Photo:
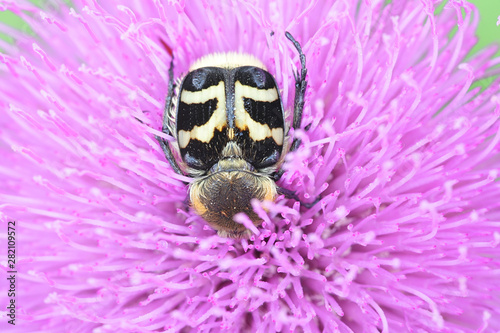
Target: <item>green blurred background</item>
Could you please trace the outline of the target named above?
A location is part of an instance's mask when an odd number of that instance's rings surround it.
[[[480,49],[490,44],[496,43],[500,44],[500,26],[496,25],[498,18],[500,15],[500,0],[470,0],[468,1],[478,7],[480,14],[480,19],[477,31],[477,35],[479,39],[478,43],[474,48],[471,53],[475,53]],[[5,22],[22,30],[31,32],[28,26],[20,19],[10,12],[0,12],[0,21]],[[33,3],[40,5],[45,2],[43,0],[32,0]],[[12,41],[10,37],[0,34],[0,38]],[[500,56],[500,49],[496,54]],[[402,1],[400,0],[388,0],[391,1]],[[65,1],[70,4],[70,0]]]
[[[480,40],[472,52],[473,53],[487,45],[494,43],[500,43],[500,26],[495,25],[500,15],[500,0],[470,0],[468,1],[478,7],[480,14],[480,19],[477,31],[477,35]],[[29,27],[21,20],[13,14],[9,12],[0,12],[0,21],[5,22],[18,28],[29,31]],[[31,1],[39,5],[45,1],[42,0],[34,0]],[[1,35],[0,33],[0,38],[10,40],[9,36]],[[500,51],[496,53],[500,56]],[[392,0],[396,2],[401,0]]]
[[[473,49],[472,53],[486,46],[487,45],[495,43],[500,44],[500,26],[497,26],[497,21],[500,14],[500,0],[469,0],[469,2],[473,4],[478,8],[480,15],[480,20],[478,25],[477,34],[479,38],[478,44]],[[500,51],[497,51],[497,54],[500,55]]]

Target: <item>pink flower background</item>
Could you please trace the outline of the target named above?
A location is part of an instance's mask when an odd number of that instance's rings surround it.
[[[48,1],[40,8],[26,1],[1,1],[1,6],[24,18],[35,32],[31,36],[3,25],[0,30],[15,38],[15,45],[0,41],[0,155],[1,270],[7,271],[6,233],[8,221],[16,220],[17,262],[16,327],[8,324],[4,305],[9,302],[2,278],[0,331],[5,332],[173,332],[180,331],[323,332],[494,332],[500,330],[500,185],[498,173],[500,166],[500,84],[497,80],[484,90],[473,82],[499,73],[493,47],[466,58],[475,41],[474,33],[479,14],[465,1],[381,1],[162,1],[74,0],[70,9],[63,1]],[[288,110],[293,106],[293,70],[299,65],[296,51],[283,34],[289,30],[302,45],[307,58],[308,86],[303,126],[311,124],[310,130],[293,133],[303,139],[303,147],[288,156],[280,186],[295,191],[305,203],[321,195],[321,201],[310,210],[284,198],[254,206],[265,222],[249,240],[222,239],[185,205],[188,178],[174,174],[154,137],[160,133],[171,56],[163,44],[173,49],[176,77],[186,72],[191,62],[210,52],[239,51],[256,55],[276,77]]]

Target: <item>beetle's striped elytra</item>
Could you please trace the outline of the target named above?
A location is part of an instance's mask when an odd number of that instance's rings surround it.
[[[299,141],[289,142],[283,103],[277,83],[261,61],[251,55],[236,53],[218,53],[203,57],[193,63],[188,72],[174,83],[173,72],[173,58],[169,72],[170,80],[162,131],[173,136],[176,140],[172,145],[162,139],[158,139],[169,162],[177,173],[185,174],[194,178],[189,187],[189,199],[194,210],[208,222],[221,236],[239,238],[248,236],[250,231],[243,225],[232,220],[236,213],[245,213],[256,226],[261,225],[261,218],[252,210],[251,200],[273,201],[279,193],[294,193],[286,190],[282,192],[275,182],[282,174],[280,167],[286,152],[297,148]],[[292,41],[300,56],[301,70],[296,75],[294,110],[291,127],[300,128],[306,84],[305,57],[299,44],[288,32],[286,37]],[[176,159],[174,150],[181,159]]]

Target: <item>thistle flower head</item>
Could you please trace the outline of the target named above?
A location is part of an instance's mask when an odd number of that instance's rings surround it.
[[[464,1],[312,1],[98,1],[50,1],[39,8],[27,1],[3,1],[1,7],[23,17],[35,34],[25,34],[2,24],[1,31],[15,38],[15,45],[0,41],[0,150],[4,160],[0,166],[0,203],[2,238],[6,240],[7,221],[16,221],[17,327],[8,324],[4,306],[1,331],[100,332],[228,331],[379,332],[487,332],[500,330],[499,254],[500,230],[499,172],[500,108],[499,81],[482,90],[474,82],[498,73],[492,47],[468,58],[478,17],[476,9]],[[308,84],[303,122],[310,129],[293,132],[304,144],[286,158],[279,186],[296,192],[303,202],[320,201],[311,208],[302,207],[298,201],[280,198],[275,202],[254,203],[254,211],[265,221],[247,241],[219,238],[185,203],[189,178],[175,174],[155,139],[161,128],[169,65],[174,54],[175,76],[183,74],[196,59],[214,52],[243,52],[257,57],[276,78],[288,111],[293,107],[294,73],[299,63],[295,50],[283,34],[289,30],[302,45],[307,58]],[[2,246],[1,268],[8,272],[6,246]],[[237,215],[236,221],[250,226],[247,215]],[[10,301],[6,294],[1,292],[1,305]]]

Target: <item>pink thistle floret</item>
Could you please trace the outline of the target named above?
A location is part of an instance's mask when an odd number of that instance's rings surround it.
[[[175,332],[179,331],[318,332],[495,332],[500,330],[500,144],[500,80],[491,79],[488,88],[481,88],[476,82],[499,74],[493,47],[469,57],[479,13],[466,1],[277,1],[70,1],[50,1],[37,8],[30,1],[0,1],[1,7],[23,18],[33,32],[28,34],[1,24],[1,31],[13,37],[16,43],[0,42],[0,151],[3,157],[0,167],[1,266],[7,273],[7,222],[16,221],[16,326],[9,324],[7,291],[1,293],[1,332]],[[252,202],[263,223],[248,240],[223,239],[186,205],[188,177],[174,173],[154,136],[172,139],[160,131],[168,81],[168,69],[173,53],[176,77],[187,71],[193,60],[213,52],[236,51],[250,53],[262,60],[279,83],[287,110],[293,109],[294,72],[299,64],[296,51],[283,34],[288,30],[301,44],[307,57],[308,83],[302,128],[292,134],[302,140],[301,148],[287,156],[279,186],[294,191],[304,204],[320,199],[311,209],[297,201],[281,197],[275,202]],[[251,226],[247,215],[235,216],[236,221]]]

